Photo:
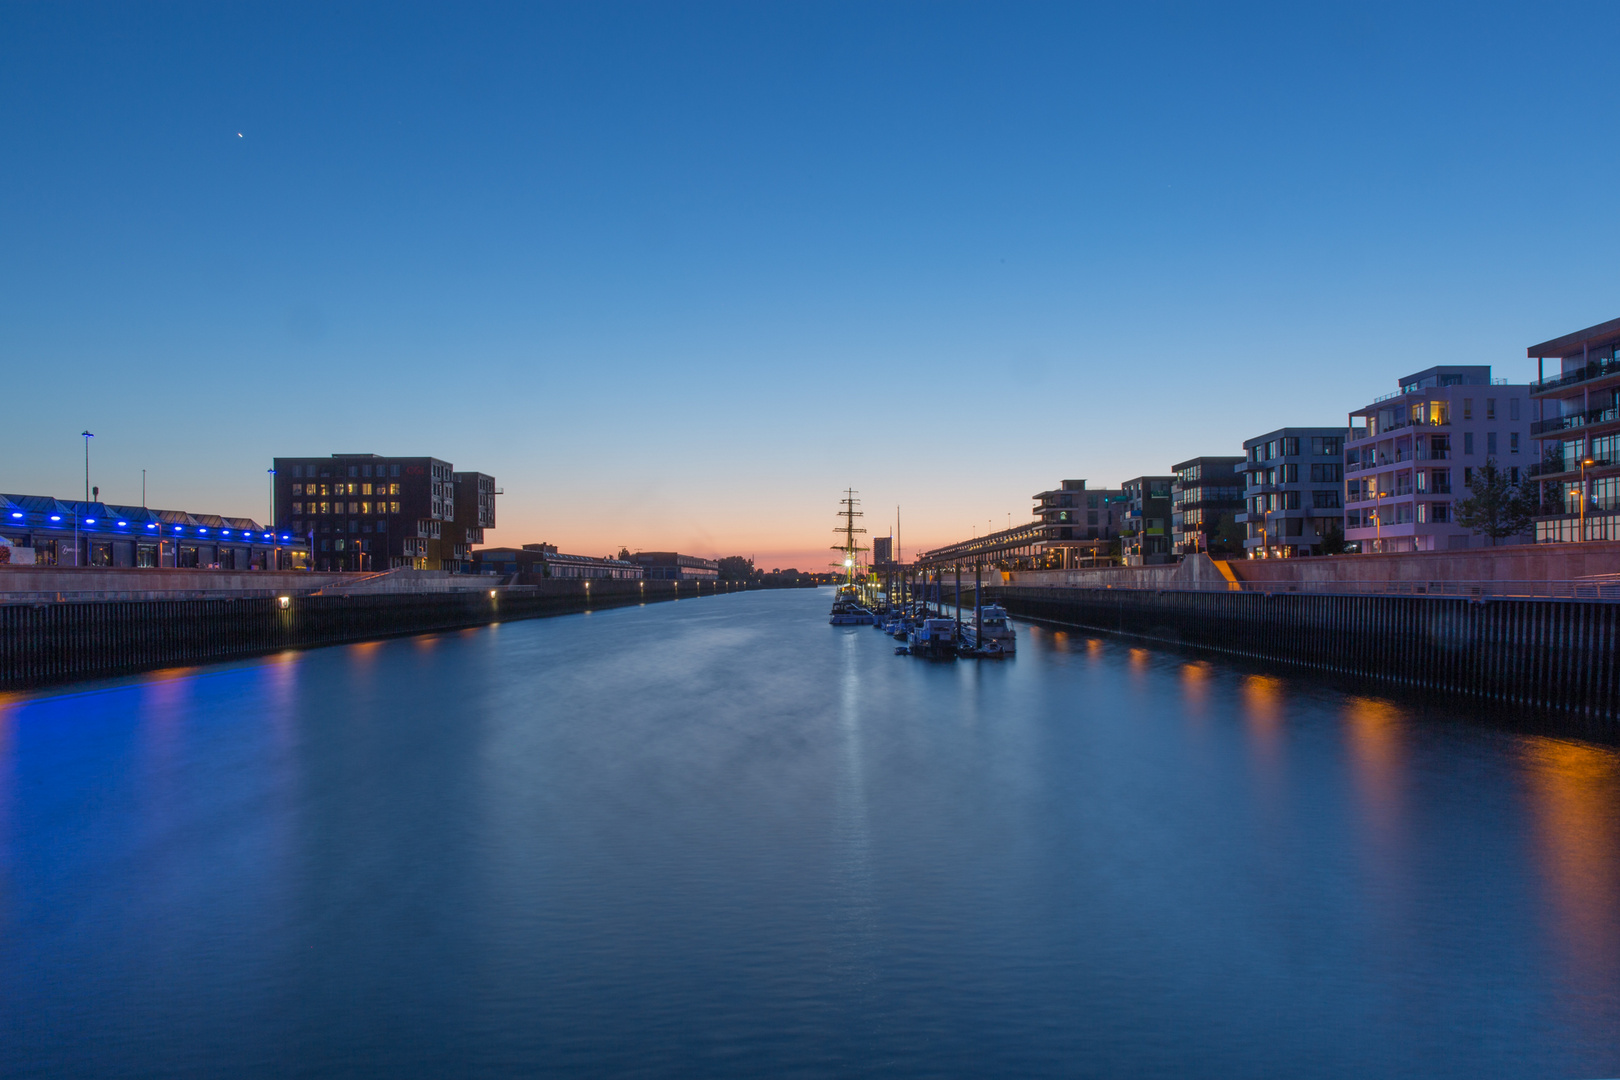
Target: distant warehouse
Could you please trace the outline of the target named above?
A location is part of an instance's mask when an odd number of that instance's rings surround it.
[[[644,577],[641,565],[619,559],[560,553],[555,545],[541,543],[524,545],[520,548],[492,548],[476,550],[472,555],[475,573],[504,575],[515,574],[557,579],[589,579],[639,580]]]
[[[638,552],[629,556],[629,560],[641,566],[648,580],[695,581],[716,581],[719,576],[719,561],[671,552]]]

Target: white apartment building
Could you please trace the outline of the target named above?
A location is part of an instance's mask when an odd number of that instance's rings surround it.
[[[1491,459],[1515,484],[1529,480],[1537,455],[1531,442],[1530,386],[1492,379],[1489,365],[1432,367],[1400,379],[1399,390],[1349,414],[1350,432],[1345,453],[1345,536],[1363,552],[1433,551],[1488,545],[1491,541],[1455,524],[1455,501],[1467,497],[1475,470]]]

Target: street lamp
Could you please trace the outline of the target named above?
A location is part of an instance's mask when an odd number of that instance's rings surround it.
[[[1587,536],[1584,524],[1587,500],[1587,488],[1585,478],[1585,469],[1595,463],[1591,457],[1585,457],[1581,462],[1580,499],[1580,542],[1586,541]]]
[[[90,500],[89,466],[88,459],[88,446],[89,440],[95,436],[86,430],[81,433],[84,440],[85,484],[85,501],[87,504]]]

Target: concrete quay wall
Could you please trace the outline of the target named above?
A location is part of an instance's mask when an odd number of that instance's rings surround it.
[[[380,592],[373,594],[287,595],[285,606],[279,596],[161,600],[7,603],[0,597],[0,689],[14,689],[247,657],[289,649],[353,642],[654,602],[710,597],[742,589],[741,584],[608,581],[553,581],[533,586],[470,589],[453,592]]]
[[[1493,599],[1288,592],[1198,591],[1010,585],[986,587],[986,599],[1000,601],[1014,616],[1368,679],[1373,683],[1443,692],[1615,721],[1620,714],[1620,603],[1574,600]]]

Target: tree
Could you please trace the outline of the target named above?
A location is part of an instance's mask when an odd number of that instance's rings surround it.
[[[1473,471],[1473,478],[1469,485],[1470,495],[1455,504],[1456,524],[1490,538],[1493,547],[1499,540],[1528,533],[1533,519],[1540,510],[1539,501],[1533,485],[1521,485],[1513,483],[1506,472],[1498,468],[1493,458],[1488,458],[1485,464]]]
[[[1244,548],[1245,532],[1243,525],[1237,521],[1234,513],[1225,513],[1220,516],[1209,545],[1210,553],[1241,554]]]
[[[1319,531],[1321,538],[1320,550],[1323,555],[1339,555],[1344,553],[1346,541],[1342,525],[1339,519],[1322,518],[1317,520],[1320,527]]]
[[[617,558],[624,561],[629,561],[631,553],[628,551],[627,547],[622,547],[617,557]]]
[[[719,576],[721,580],[732,581],[743,581],[750,580],[754,575],[754,565],[752,559],[739,556],[732,556],[719,559]]]

